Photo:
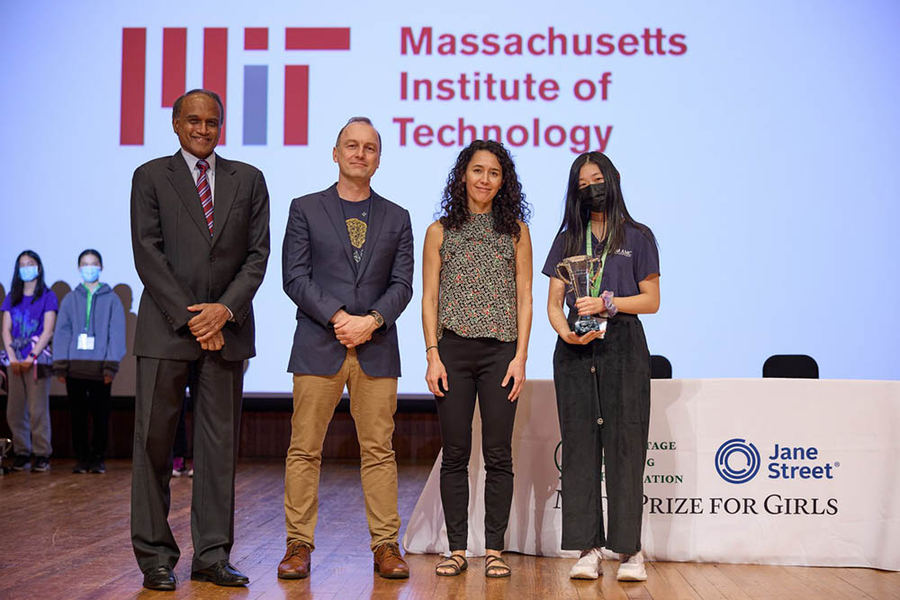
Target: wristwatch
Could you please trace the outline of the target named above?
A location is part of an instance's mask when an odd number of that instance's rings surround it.
[[[375,310],[370,310],[367,314],[372,316],[375,320],[377,329],[378,328],[382,327],[384,324],[384,318]]]

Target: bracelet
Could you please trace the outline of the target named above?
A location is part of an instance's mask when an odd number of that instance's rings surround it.
[[[607,290],[602,293],[601,296],[607,311],[610,317],[616,316],[618,309],[613,302],[613,298],[614,296],[613,292]]]
[[[28,356],[33,359],[37,359],[38,356],[33,352],[30,352]]]
[[[425,349],[426,355],[428,351],[433,348],[436,349],[439,347],[436,345],[431,345],[425,348],[427,349],[426,350]]]

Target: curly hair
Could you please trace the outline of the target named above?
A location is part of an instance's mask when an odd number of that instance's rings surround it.
[[[449,173],[446,186],[442,194],[441,202],[440,221],[443,227],[450,229],[459,229],[470,216],[466,186],[464,178],[468,165],[475,153],[481,150],[488,151],[495,155],[501,167],[502,183],[492,203],[493,229],[500,234],[508,234],[518,241],[520,234],[519,221],[528,222],[531,216],[531,207],[525,200],[512,157],[502,143],[491,140],[475,140],[460,152],[454,166]]]

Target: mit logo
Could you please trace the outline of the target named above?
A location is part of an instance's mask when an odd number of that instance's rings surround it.
[[[146,42],[147,28],[123,28],[120,124],[120,145],[143,145],[146,68]],[[284,65],[284,145],[306,146],[308,138],[309,65]],[[268,65],[245,65],[243,92],[243,145],[267,145]],[[186,91],[187,41],[187,28],[163,28],[162,59],[162,108],[171,108],[175,100]],[[219,93],[227,114],[228,28],[203,28],[203,88]],[[285,50],[350,50],[350,28],[310,28],[288,27],[285,31]],[[269,28],[249,28],[244,28],[244,51],[267,51],[269,47]],[[226,131],[223,125],[219,144],[225,145]]]

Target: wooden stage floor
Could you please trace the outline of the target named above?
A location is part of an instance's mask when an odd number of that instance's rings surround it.
[[[866,569],[813,568],[714,564],[648,563],[648,582],[621,584],[615,581],[616,562],[604,562],[604,576],[598,581],[570,581],[567,576],[572,560],[508,554],[513,576],[506,580],[488,580],[482,575],[483,559],[470,559],[470,569],[454,579],[434,576],[435,555],[409,555],[410,580],[383,580],[373,574],[358,468],[353,461],[324,461],[317,540],[310,579],[286,582],[276,578],[276,567],[284,552],[283,493],[283,461],[241,461],[237,480],[236,539],[231,561],[252,579],[248,589],[223,588],[190,581],[190,478],[172,479],[173,504],[170,518],[176,538],[182,546],[182,558],[175,570],[180,584],[175,594],[145,591],[130,547],[129,530],[130,461],[109,461],[106,475],[71,475],[72,460],[54,460],[50,473],[15,473],[0,477],[0,598],[131,598],[135,597],[206,598],[321,598],[325,599],[464,598],[571,598],[826,599],[863,598],[900,599],[900,574]],[[400,511],[404,526],[424,485],[431,464],[400,464]]]

